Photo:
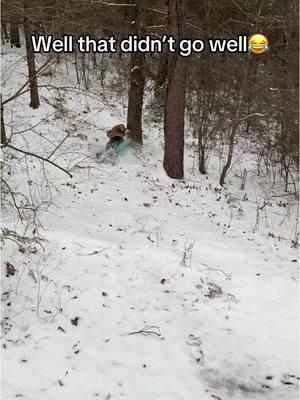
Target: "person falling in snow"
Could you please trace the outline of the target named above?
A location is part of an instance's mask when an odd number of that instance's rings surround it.
[[[120,124],[115,126],[110,130],[107,133],[108,138],[110,139],[106,146],[106,150],[112,151],[118,156],[124,155],[128,147],[132,145],[132,141],[130,137],[128,137],[129,130],[125,128],[124,124]]]
[[[114,149],[120,145],[122,143],[123,143],[126,137],[126,129],[124,125],[122,124],[118,124],[120,125],[115,125],[113,128],[108,131],[107,132],[107,137],[110,139],[106,146],[106,149]]]

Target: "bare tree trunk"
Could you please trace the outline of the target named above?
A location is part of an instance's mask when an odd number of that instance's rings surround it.
[[[143,143],[142,128],[142,118],[143,100],[145,80],[145,54],[137,52],[138,53],[131,53],[130,60],[130,81],[127,116],[127,127],[129,131],[129,137],[133,139],[136,142],[141,144]],[[132,34],[135,34],[139,36],[143,36],[145,32],[145,23],[146,9],[144,0],[139,0],[134,7],[132,22],[133,30]]]
[[[20,36],[19,31],[18,24],[12,17],[10,20],[10,39],[11,47],[15,47],[19,48],[21,47]]]
[[[9,41],[9,37],[7,28],[7,24],[5,22],[1,21],[1,28],[4,40],[5,41]]]
[[[103,52],[101,55],[101,65],[100,78],[101,86],[103,89],[103,93],[105,96],[105,85],[104,87],[106,71],[106,66],[104,61],[105,55]]]
[[[31,25],[27,17],[25,15],[24,22],[24,31],[26,47],[27,64],[28,66],[30,93],[30,106],[34,109],[38,108],[40,105],[37,79],[35,63],[35,57],[32,46],[31,39]],[[24,6],[26,13],[26,2]]]
[[[186,60],[177,53],[169,53],[168,58],[168,84],[167,86],[164,125],[165,146],[164,153],[164,168],[168,176],[175,179],[181,179],[184,175],[184,121],[185,103],[186,81]],[[174,36],[177,44],[183,37],[184,2],[184,0],[168,0],[169,34]]]
[[[240,91],[239,102],[237,106],[235,114],[233,119],[232,124],[231,132],[229,138],[229,147],[226,164],[224,166],[220,177],[220,181],[219,182],[221,186],[223,186],[225,182],[225,178],[228,171],[231,165],[233,154],[235,136],[237,131],[240,124],[240,116],[242,104],[244,98],[246,82],[247,74],[247,67],[246,65],[245,69]]]
[[[206,148],[203,142],[202,132],[199,132],[198,141],[199,139],[199,150],[198,148],[199,156],[199,172],[204,175],[206,174],[205,159]]]
[[[78,61],[77,49],[76,47],[74,54],[74,62],[76,71],[77,83],[79,86],[80,88],[80,78],[79,74]]]
[[[84,82],[85,89],[88,89],[88,80],[86,66],[87,66],[86,63],[86,53],[83,53],[82,55],[81,62],[82,74],[82,78]]]
[[[207,95],[199,90],[198,95],[198,100],[199,104],[198,109],[198,113],[200,117],[198,132],[198,147],[199,169],[200,174],[206,174],[205,164],[206,158],[206,146],[208,131],[208,111],[209,113],[208,106],[208,102]]]
[[[155,81],[154,94],[156,98],[160,96],[163,87],[167,79],[168,71],[168,53],[164,50],[159,56],[159,64],[158,69],[157,76]]]
[[[3,33],[3,31],[1,28],[1,39],[2,45],[5,45],[5,41]]]
[[[96,69],[97,67],[97,57],[95,53],[93,53],[92,56],[93,65],[93,69]]]
[[[5,128],[3,112],[2,95],[1,96],[1,145],[3,145],[7,143],[7,138]]]
[[[66,54],[64,58],[65,58],[66,73],[68,77],[69,74],[68,61],[68,58]]]

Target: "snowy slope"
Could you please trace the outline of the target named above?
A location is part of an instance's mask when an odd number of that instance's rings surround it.
[[[2,317],[3,321],[2,374],[2,399],[22,398],[30,400],[107,399],[149,400],[246,399],[298,399],[299,370],[298,365],[298,298],[297,251],[291,247],[295,224],[295,206],[286,210],[274,203],[266,207],[256,225],[257,207],[264,198],[268,182],[261,182],[250,175],[247,191],[239,190],[240,181],[232,175],[227,189],[220,189],[217,182],[218,168],[212,165],[209,179],[192,170],[193,157],[189,151],[186,155],[186,180],[178,182],[168,179],[162,170],[161,130],[154,126],[145,126],[146,141],[142,153],[129,153],[119,160],[99,162],[96,156],[105,146],[105,130],[114,124],[124,121],[124,109],[112,98],[99,96],[100,89],[94,79],[93,95],[78,90],[71,71],[67,77],[62,64],[52,75],[41,78],[40,83],[74,88],[67,91],[41,88],[41,107],[35,111],[29,109],[27,94],[19,98],[5,109],[5,121],[14,133],[44,121],[30,132],[14,134],[14,144],[46,156],[69,134],[68,138],[55,154],[54,161],[71,170],[73,179],[51,166],[46,166],[47,180],[40,161],[29,157],[19,161],[9,177],[10,183],[27,192],[29,179],[32,199],[41,201],[38,234],[45,239],[44,248],[27,246],[24,253],[18,251],[16,246],[7,242],[2,257]],[[4,48],[2,71],[5,99],[25,81],[26,67],[21,51]],[[2,217],[3,224],[19,229],[23,226],[4,210]],[[16,275],[5,276],[5,266],[8,261],[16,268]]]

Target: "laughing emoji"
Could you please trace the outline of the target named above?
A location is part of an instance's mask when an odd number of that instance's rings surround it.
[[[270,49],[269,45],[268,40],[264,35],[260,34],[254,34],[249,38],[248,45],[248,51],[253,53],[256,54],[263,54]]]

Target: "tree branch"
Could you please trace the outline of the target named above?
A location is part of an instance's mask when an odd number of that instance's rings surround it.
[[[1,180],[3,184],[7,187],[10,194],[12,198],[13,203],[16,209],[20,219],[22,222],[22,216],[20,212],[20,210],[16,202],[15,195],[15,194],[11,189],[7,182],[1,177]]]
[[[4,105],[8,103],[13,100],[27,91],[26,89],[24,92],[22,92],[30,82],[33,79],[29,79],[20,87],[22,88],[18,89],[16,93],[7,99],[3,101],[2,105]],[[38,70],[37,69],[35,76],[37,76],[47,68],[52,60],[50,57]]]
[[[54,166],[67,174],[72,178],[72,174],[71,174],[65,169],[54,162],[48,159],[33,153],[19,149],[15,147],[10,144],[7,144],[3,146],[0,148],[6,147],[10,148],[18,152],[22,153],[26,155],[30,155],[31,156],[37,158]]]

